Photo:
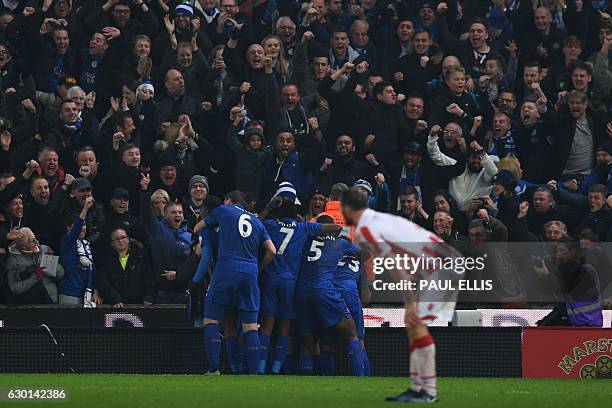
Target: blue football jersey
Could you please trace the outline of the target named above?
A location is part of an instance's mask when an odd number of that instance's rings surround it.
[[[358,287],[357,283],[364,272],[363,266],[358,257],[355,256],[354,253],[358,253],[359,249],[355,245],[352,249],[353,254],[344,255],[338,263],[334,278],[334,285],[338,290],[347,291],[357,291]]]
[[[348,241],[344,239],[338,239],[330,235],[324,235],[319,237],[309,239],[306,243],[302,257],[300,272],[298,276],[298,288],[333,288],[333,279],[340,260],[347,255],[357,255],[359,249]]]
[[[260,245],[270,237],[260,220],[253,214],[236,205],[221,205],[214,210],[204,219],[206,226],[219,225],[219,241],[217,261],[215,270],[222,270],[232,272],[258,273],[258,261]]]
[[[280,284],[284,283],[294,285],[299,271],[301,259],[305,244],[308,239],[319,236],[321,232],[321,224],[310,222],[297,222],[290,218],[285,218],[281,220],[269,219],[264,221],[264,225],[277,249],[277,254],[274,258],[271,263],[264,268],[264,275],[267,283]]]

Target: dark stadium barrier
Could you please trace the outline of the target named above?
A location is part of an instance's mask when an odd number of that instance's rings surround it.
[[[79,307],[55,306],[0,307],[0,327],[33,327],[42,324],[57,327],[92,328],[124,327],[155,328],[181,327],[186,328],[193,327],[192,321],[187,318],[185,306],[179,305],[156,306],[152,308],[132,307],[117,309],[110,307],[85,308]]]
[[[108,328],[104,329],[86,328],[65,328],[49,326],[57,342],[57,346],[45,328],[24,328],[5,327],[0,329],[0,373],[67,373],[73,370],[78,373],[175,374],[200,374],[206,371],[206,358],[203,345],[203,330],[194,328]],[[431,329],[436,342],[438,371],[439,376],[484,377],[521,377],[521,328],[507,328],[449,327]],[[366,347],[372,367],[372,376],[408,376],[408,343],[404,330],[399,328],[371,328],[366,330]],[[336,350],[337,374],[348,375],[350,371],[346,361],[344,346],[338,342]],[[222,372],[228,373],[228,366],[221,366]],[[225,362],[223,351],[221,358]]]

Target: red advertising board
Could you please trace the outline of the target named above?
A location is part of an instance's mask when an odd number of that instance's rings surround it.
[[[586,328],[563,328],[525,327],[523,331],[523,343],[522,362],[524,378],[537,378],[612,379],[612,329]]]

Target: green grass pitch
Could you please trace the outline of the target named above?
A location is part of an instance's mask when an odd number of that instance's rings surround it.
[[[62,403],[0,403],[0,408],[7,406],[112,408],[203,407],[243,407],[336,408],[391,407],[401,404],[384,402],[384,397],[404,391],[409,379],[374,377],[369,378],[335,377],[256,376],[219,376],[215,377],[193,376],[131,375],[20,375],[2,374],[0,378],[0,388],[5,392],[7,388],[65,388],[69,394],[69,401]],[[612,382],[604,380],[534,380],[512,379],[442,378],[439,382],[440,401],[436,407],[494,407],[540,408],[553,407],[609,407],[612,400]]]

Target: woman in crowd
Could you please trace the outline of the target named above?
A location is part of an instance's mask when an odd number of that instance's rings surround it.
[[[264,49],[265,56],[272,58],[272,65],[280,84],[290,81],[293,74],[293,70],[291,62],[285,58],[284,47],[279,37],[275,35],[269,35],[262,40],[261,44]]]
[[[124,229],[118,228],[110,233],[110,242],[111,250],[108,254],[99,264],[96,275],[96,287],[105,303],[117,308],[121,308],[128,304],[144,305],[146,308],[152,305],[155,292],[155,283],[151,271],[150,260],[142,244],[132,240]]]
[[[14,302],[18,304],[45,304],[58,303],[58,292],[56,284],[64,277],[64,271],[62,265],[58,264],[56,270],[48,271],[40,266],[43,254],[53,255],[52,249],[45,245],[40,245],[31,229],[24,227],[14,232],[14,243],[9,247],[7,264],[6,268],[9,288]]]
[[[157,189],[152,193],[151,198],[151,202],[155,215],[160,221],[163,217],[164,208],[167,203],[170,202],[170,196],[165,190],[161,189]]]
[[[440,210],[448,212],[454,220],[453,224],[454,228],[462,234],[466,234],[469,222],[468,218],[458,207],[457,203],[449,193],[445,190],[437,190],[434,194],[433,204],[435,211],[440,211]]]

